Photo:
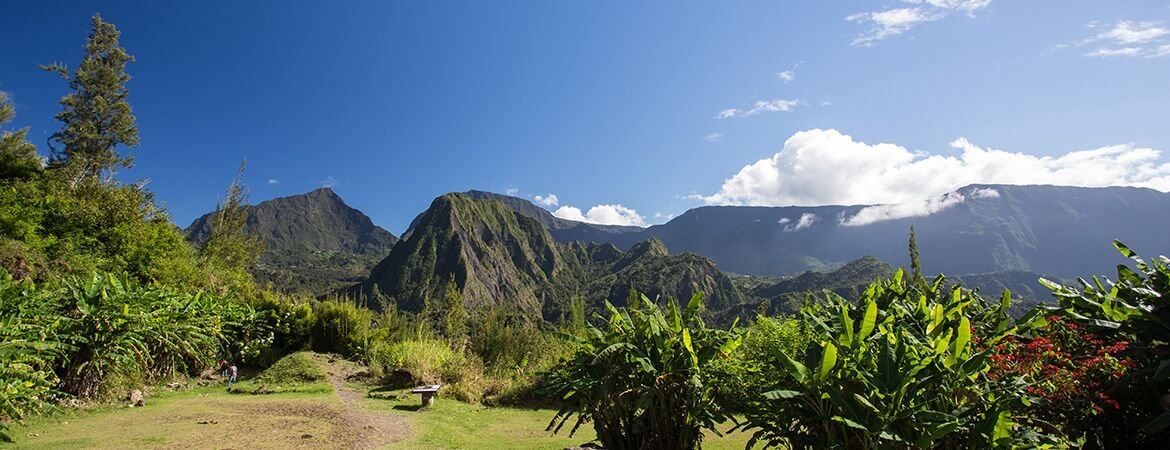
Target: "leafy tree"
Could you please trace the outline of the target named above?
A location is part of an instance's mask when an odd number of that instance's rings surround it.
[[[27,141],[28,127],[14,132],[6,131],[0,132],[0,180],[19,179],[26,179],[41,170],[41,162],[34,145]],[[5,92],[0,91],[0,127],[9,122],[15,117],[15,109]]]
[[[201,257],[212,266],[222,270],[234,285],[251,282],[251,276],[248,271],[256,262],[263,250],[263,244],[258,237],[247,232],[246,227],[249,213],[247,204],[248,194],[243,183],[243,178],[246,168],[246,161],[239,166],[236,178],[230,183],[224,201],[219,204],[214,214],[210,236],[201,249]]]
[[[120,145],[135,147],[139,142],[136,120],[128,100],[129,92],[126,85],[131,79],[125,68],[134,58],[119,44],[120,32],[114,25],[103,20],[98,13],[91,19],[92,29],[85,46],[85,55],[77,69],[71,73],[65,65],[57,64],[41,67],[47,71],[56,73],[68,81],[70,92],[58,101],[64,109],[55,116],[64,126],[50,137],[50,146],[54,154],[53,165],[66,167],[74,184],[87,177],[96,178],[119,167],[131,167],[132,159],[128,156],[120,156],[116,148]]]
[[[569,434],[575,432],[585,421],[592,421],[599,440],[606,448],[618,450],[637,449],[692,449],[700,446],[704,430],[714,430],[715,426],[728,418],[727,412],[715,398],[711,367],[716,361],[728,357],[742,341],[734,332],[706,328],[700,316],[703,295],[697,293],[682,310],[672,299],[664,310],[643,295],[632,307],[619,309],[607,303],[610,316],[601,328],[588,327],[584,337],[570,337],[576,343],[576,351],[570,359],[555,367],[546,377],[548,395],[564,400],[564,404],[547,427],[557,432],[574,416],[578,417]]]

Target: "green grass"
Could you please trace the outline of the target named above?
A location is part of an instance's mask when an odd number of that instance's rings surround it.
[[[527,449],[549,449],[581,445],[594,439],[595,435],[590,424],[584,424],[573,437],[569,437],[567,428],[557,435],[544,431],[555,411],[548,409],[534,409],[478,406],[447,398],[439,398],[431,408],[419,410],[420,398],[416,395],[409,394],[409,389],[378,393],[388,398],[367,398],[364,405],[370,409],[390,411],[405,415],[410,421],[415,432],[413,436],[390,447],[397,449],[459,449],[472,448]],[[743,450],[749,437],[746,433],[735,433],[720,437],[710,433],[705,437],[704,448],[719,450]],[[720,429],[729,429],[730,425]]]
[[[149,397],[146,407],[107,406],[81,411],[71,411],[35,418],[12,430],[17,443],[0,448],[40,449],[201,448],[272,448],[293,449],[337,446],[336,435],[349,432],[337,424],[347,406],[340,402],[327,382],[265,385],[282,389],[280,393],[261,396],[228,394],[222,385],[177,392],[159,392]],[[390,413],[406,419],[405,430],[410,436],[389,447],[395,449],[457,449],[461,448],[548,449],[584,444],[595,438],[591,426],[587,423],[571,438],[564,429],[559,435],[544,431],[554,410],[479,406],[448,398],[439,398],[433,407],[419,411],[419,397],[403,390],[381,393],[391,398],[362,398],[350,406],[374,412]],[[748,438],[743,432],[721,437],[708,433],[703,448],[719,450],[742,450]],[[257,379],[237,384],[238,389],[260,385]],[[348,384],[363,396],[371,386]]]

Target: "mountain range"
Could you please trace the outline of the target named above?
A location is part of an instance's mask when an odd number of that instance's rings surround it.
[[[869,282],[907,263],[907,236],[913,224],[926,272],[952,274],[951,281],[977,288],[994,297],[1008,287],[1027,305],[1049,297],[1036,280],[1041,276],[1058,279],[1109,272],[1120,261],[1109,242],[1115,237],[1148,254],[1168,253],[1170,236],[1151,225],[1170,221],[1170,194],[1139,188],[1084,188],[1045,186],[971,185],[923,204],[785,207],[715,206],[694,208],[666,223],[645,228],[584,223],[563,219],[522,198],[478,191],[442,195],[413,220],[400,241],[327,189],[263,202],[249,209],[248,230],[261,236],[268,246],[255,272],[258,278],[286,291],[321,295],[341,291],[375,298],[374,307],[390,302],[406,310],[419,311],[454,278],[468,308],[507,307],[553,320],[564,315],[571,300],[582,299],[589,309],[599,309],[607,299],[621,305],[633,288],[655,296],[685,298],[700,290],[708,295],[708,308],[722,317],[792,312],[807,291],[826,289],[850,298]],[[186,229],[193,242],[207,238],[211,215],[203,216]]]

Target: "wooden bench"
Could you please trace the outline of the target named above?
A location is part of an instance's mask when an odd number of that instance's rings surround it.
[[[421,394],[422,407],[429,407],[434,403],[434,399],[442,385],[437,384],[435,385],[425,385],[414,388],[411,393]]]

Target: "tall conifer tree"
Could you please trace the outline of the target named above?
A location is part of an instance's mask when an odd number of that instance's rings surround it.
[[[62,124],[62,128],[51,136],[49,141],[53,156],[53,166],[67,168],[73,183],[86,178],[98,178],[121,167],[131,167],[132,158],[118,154],[118,146],[135,147],[139,142],[136,120],[128,100],[129,92],[126,85],[131,79],[125,68],[134,59],[119,43],[120,32],[114,25],[103,20],[98,13],[91,19],[92,29],[85,46],[85,55],[81,63],[72,73],[62,64],[43,66],[44,70],[56,73],[68,81],[70,92],[58,101],[64,109],[55,116]]]

